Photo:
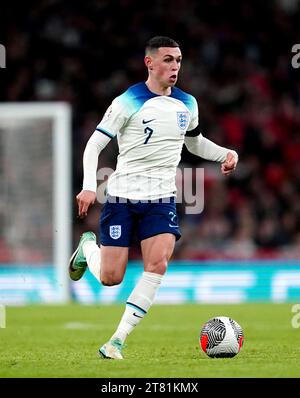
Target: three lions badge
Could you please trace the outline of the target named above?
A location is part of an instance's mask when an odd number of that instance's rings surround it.
[[[189,117],[188,112],[177,112],[177,122],[180,129],[185,130],[188,126],[189,121]]]
[[[109,233],[111,238],[117,240],[115,239],[119,239],[121,236],[121,225],[112,225],[111,227],[110,225]]]

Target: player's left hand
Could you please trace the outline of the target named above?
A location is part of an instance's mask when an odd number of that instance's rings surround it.
[[[227,153],[226,160],[221,165],[221,170],[222,174],[226,176],[233,172],[235,169],[237,165],[238,160],[238,156],[236,152],[235,151],[231,151]]]

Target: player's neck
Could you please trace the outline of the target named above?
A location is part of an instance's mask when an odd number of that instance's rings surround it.
[[[170,86],[166,87],[161,86],[158,82],[151,80],[148,77],[148,79],[145,83],[150,91],[155,94],[159,95],[163,95],[168,96],[171,94],[171,88]]]

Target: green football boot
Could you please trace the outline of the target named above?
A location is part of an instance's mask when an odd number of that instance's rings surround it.
[[[85,257],[83,251],[83,244],[88,241],[95,241],[96,243],[96,235],[92,232],[87,232],[83,233],[80,239],[78,246],[72,255],[69,262],[69,272],[70,278],[74,281],[80,280],[86,270],[87,266],[88,265]]]
[[[113,359],[122,360],[123,358],[122,352],[122,348],[124,348],[125,344],[122,344],[121,340],[117,338],[111,340],[106,343],[99,349],[98,353],[101,358],[106,359]]]

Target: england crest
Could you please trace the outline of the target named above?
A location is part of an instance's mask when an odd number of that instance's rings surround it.
[[[185,130],[187,128],[189,119],[188,112],[177,112],[177,122],[180,129]]]
[[[113,239],[119,239],[121,236],[121,225],[113,225],[111,226],[110,227],[110,237]]]

